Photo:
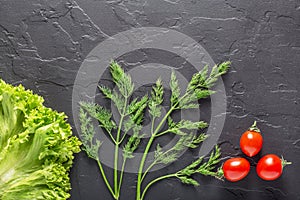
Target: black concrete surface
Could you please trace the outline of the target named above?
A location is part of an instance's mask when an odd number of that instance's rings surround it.
[[[0,0],[0,77],[11,84],[21,84],[44,97],[46,105],[66,113],[72,118],[72,90],[77,71],[85,57],[95,46],[109,37],[122,31],[145,26],[165,27],[179,31],[193,38],[207,50],[216,63],[226,60],[232,60],[232,69],[223,79],[227,96],[227,109],[225,125],[218,143],[222,146],[223,157],[242,156],[238,146],[240,134],[256,119],[261,129],[265,142],[261,155],[272,153],[282,155],[294,164],[285,169],[282,177],[275,181],[269,182],[260,180],[255,173],[255,166],[260,156],[251,159],[251,173],[243,180],[236,183],[225,182],[200,176],[195,178],[202,184],[197,188],[183,185],[178,180],[172,179],[159,183],[151,188],[147,196],[146,200],[192,200],[196,199],[211,200],[300,200],[300,120],[299,96],[300,54],[300,0],[261,0],[257,1],[211,0],[111,0],[107,1],[99,0]],[[95,162],[87,158],[83,152],[76,157],[71,174],[72,185],[71,200],[112,200],[101,178]],[[187,70],[187,76],[191,76],[193,72],[188,70],[190,64],[167,53],[150,50],[125,55],[117,59],[127,67],[155,61]],[[136,174],[127,174],[123,187],[121,200],[134,200]],[[150,178],[166,173],[185,165],[193,156],[195,152],[188,152],[178,163],[150,174]],[[209,113],[209,100],[203,102],[204,112]],[[104,169],[111,175],[111,168]]]

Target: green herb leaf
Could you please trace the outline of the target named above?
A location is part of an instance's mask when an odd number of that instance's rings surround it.
[[[163,154],[163,152],[161,146],[158,144],[157,144],[155,152],[155,160],[158,160]]]
[[[140,101],[136,101],[136,102],[130,104],[128,110],[128,114],[132,116],[132,120],[137,124],[141,124],[144,117],[144,112],[148,104],[148,96],[144,95],[146,96],[142,97]]]
[[[123,112],[123,108],[125,103],[125,97],[124,97],[121,95],[115,90],[113,90],[113,91],[105,86],[100,85],[99,87],[98,85],[99,90],[103,93],[105,97],[109,99],[113,102],[117,109],[120,114]]]
[[[215,84],[219,77],[227,72],[229,68],[231,63],[229,62],[224,62],[220,64],[213,67],[211,72],[209,76],[208,73],[208,66],[206,66],[199,72],[193,75],[193,76],[187,87],[186,94],[182,97],[185,97],[179,101],[179,108],[182,108],[189,104],[201,99],[209,97],[210,95],[214,93],[214,91],[208,89],[210,88]]]
[[[198,158],[198,159],[191,164],[186,167],[178,172],[178,175],[190,177],[192,175],[197,174],[201,174],[207,176],[213,176],[217,178],[221,178],[219,176],[219,172],[214,170],[216,167],[216,166],[220,161],[220,154],[221,156],[220,148],[217,146],[216,146],[214,151],[211,153],[209,158],[207,162],[202,163],[203,161],[203,157]]]
[[[180,106],[178,107],[181,109],[195,109],[199,108],[199,104],[193,103],[182,103],[184,104],[179,103]]]
[[[124,71],[119,65],[119,64],[113,61],[112,61],[110,65],[110,71],[113,78],[114,83],[116,84],[120,92],[124,97],[128,98],[132,93],[134,89],[134,85],[132,81],[130,76],[124,72]]]
[[[180,179],[182,183],[196,186],[199,186],[199,183],[195,180],[189,177],[185,176],[179,176],[178,178]]]
[[[95,131],[93,125],[91,124],[91,120],[92,120],[82,108],[80,108],[80,115],[79,117],[81,125],[81,135],[82,135],[81,139],[83,144],[83,148],[82,149],[86,152],[89,157],[95,160],[98,160],[98,154],[101,143],[98,139],[94,143],[94,139]]]
[[[123,157],[126,158],[133,158],[134,156],[133,157],[133,152],[137,149],[141,139],[140,138],[137,132],[135,132],[128,140],[128,141],[124,147],[123,150]]]
[[[110,112],[101,106],[97,104],[88,102],[80,102],[81,108],[82,108],[91,116],[96,119],[100,122],[100,126],[104,128],[107,132],[111,133],[112,129],[116,129],[116,125],[111,119],[112,115],[111,112]]]
[[[204,134],[199,134],[201,135],[197,136],[194,134],[188,134],[184,133],[172,148],[164,152],[163,152],[161,147],[158,144],[155,153],[155,163],[160,164],[158,163],[168,164],[173,162],[177,160],[179,156],[182,152],[184,150],[187,148],[197,148],[201,142],[202,142],[208,137]]]
[[[180,94],[180,90],[177,78],[174,71],[172,71],[171,76],[170,84],[171,92],[172,92],[170,102],[171,100],[171,106],[172,106],[178,103],[178,101]]]
[[[155,86],[153,86],[153,88],[151,92],[151,97],[149,103],[149,113],[154,117],[160,117],[161,115],[161,105],[163,101],[163,93],[164,93],[162,84],[161,79],[158,79],[156,82]]]

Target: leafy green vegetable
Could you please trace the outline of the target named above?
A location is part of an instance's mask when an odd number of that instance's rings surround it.
[[[69,191],[70,189],[69,171],[73,162],[73,154],[80,151],[80,142],[77,138],[72,136],[71,127],[66,121],[66,115],[63,113],[59,113],[49,108],[43,106],[43,98],[35,94],[21,86],[14,87],[0,80],[0,200],[36,200],[40,199],[55,200],[62,200],[70,197]]]
[[[97,104],[86,102],[81,102],[80,113],[81,130],[84,149],[89,157],[97,161],[102,176],[106,185],[114,199],[118,200],[120,196],[122,182],[126,160],[134,157],[134,151],[140,147],[143,133],[141,133],[145,112],[149,112],[151,120],[151,129],[148,134],[151,136],[148,140],[140,162],[136,186],[136,200],[143,200],[148,189],[155,183],[167,178],[178,178],[182,183],[196,185],[200,185],[192,176],[198,174],[219,178],[220,174],[215,169],[220,160],[220,148],[216,146],[215,150],[211,153],[206,162],[203,157],[197,158],[192,164],[177,172],[158,177],[144,185],[145,177],[152,167],[158,164],[170,164],[177,160],[185,148],[197,148],[208,136],[202,133],[197,134],[197,131],[205,128],[209,125],[204,121],[193,122],[185,119],[176,122],[170,117],[174,110],[197,108],[199,107],[198,100],[205,98],[214,93],[210,88],[215,84],[219,77],[227,72],[231,62],[224,62],[213,67],[209,74],[207,66],[202,70],[194,75],[188,85],[187,89],[182,94],[175,72],[171,72],[170,86],[171,90],[170,107],[164,116],[162,116],[162,104],[164,101],[164,91],[162,80],[158,79],[152,89],[150,96],[146,95],[140,99],[136,98],[129,102],[130,98],[134,90],[134,85],[130,77],[116,62],[112,62],[110,66],[111,75],[117,89],[112,90],[104,86],[99,86],[100,90],[106,98],[110,99],[117,109],[120,115],[120,119],[117,125],[111,118],[113,114],[109,111]],[[96,119],[109,136],[115,145],[113,185],[110,184],[104,171],[98,154],[101,149],[101,141],[98,140],[93,126],[91,122],[92,118]],[[178,141],[168,150],[164,151],[159,144],[157,145],[154,159],[147,169],[145,169],[145,162],[151,147],[155,139],[166,134],[175,134],[179,136]],[[122,169],[118,172],[117,167],[119,163],[119,147],[123,147]],[[168,122],[168,128],[161,131],[165,122]],[[133,133],[128,137],[130,131]]]

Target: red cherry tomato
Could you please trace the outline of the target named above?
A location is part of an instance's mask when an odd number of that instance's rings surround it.
[[[260,131],[256,126],[256,122],[254,122],[254,124],[247,131],[243,133],[240,139],[240,147],[243,153],[250,157],[252,157],[259,153],[262,147],[263,141],[262,134],[261,136]]]
[[[229,159],[224,163],[222,168],[223,170],[224,176],[228,181],[235,182],[240,180],[247,176],[250,170],[250,164],[246,159],[239,157],[237,158],[233,158]]]
[[[256,169],[258,176],[264,180],[274,180],[280,177],[282,173],[283,167],[288,164],[292,164],[291,163],[284,160],[285,159],[281,159],[276,155],[272,154],[268,154],[261,158],[258,163]]]

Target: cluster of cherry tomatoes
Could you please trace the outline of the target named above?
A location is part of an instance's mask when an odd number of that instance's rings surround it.
[[[280,177],[282,173],[283,167],[291,163],[273,154],[269,154],[262,157],[257,164],[256,169],[257,174],[261,179],[266,180],[274,180]],[[260,131],[256,125],[256,121],[247,131],[243,133],[240,139],[240,147],[243,153],[249,157],[253,157],[259,153],[262,147],[263,143],[263,138]],[[249,161],[244,158],[240,157],[232,158],[225,161],[222,167],[223,172],[225,178],[229,181],[235,182],[240,180],[246,177],[250,170],[250,165]]]

